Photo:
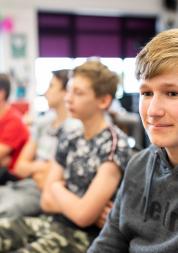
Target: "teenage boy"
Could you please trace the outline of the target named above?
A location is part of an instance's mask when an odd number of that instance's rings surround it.
[[[49,176],[42,193],[41,204],[42,209],[49,215],[33,218],[26,217],[15,221],[4,219],[0,219],[0,241],[1,239],[0,251],[7,252],[12,252],[13,248],[16,252],[45,253],[59,252],[72,253],[85,253],[89,245],[91,239],[99,232],[95,225],[94,225],[108,202],[113,196],[118,187],[127,162],[130,156],[130,150],[126,135],[115,126],[108,126],[107,120],[105,116],[105,112],[111,103],[117,89],[118,79],[117,75],[111,71],[99,61],[95,60],[89,60],[77,67],[73,70],[73,74],[69,82],[68,91],[66,98],[66,104],[71,116],[81,120],[83,124],[83,130],[75,131],[67,135],[64,133],[63,137],[58,145],[56,158],[58,163],[52,162]],[[19,231],[18,235],[15,231]]]
[[[177,195],[178,191],[178,29],[170,29],[159,34],[152,39],[141,51],[137,56],[136,65],[136,75],[140,83],[140,100],[139,109],[143,124],[151,141],[152,145],[137,155],[130,161],[126,170],[122,185],[119,192],[113,209],[101,233],[88,251],[88,253],[129,253],[173,253],[178,252],[178,199]]]
[[[22,148],[27,141],[29,137],[29,132],[27,127],[23,121],[22,117],[18,111],[10,106],[8,99],[10,95],[11,87],[10,79],[8,75],[1,73],[0,76],[0,185],[5,183],[9,180],[15,181],[19,180],[14,171],[14,166]]]
[[[0,209],[0,218],[5,217],[21,217],[27,215],[36,215],[41,211],[40,204],[40,199],[41,191],[45,183],[50,167],[50,161],[54,159],[58,142],[63,134],[63,132],[69,130],[69,120],[67,120],[67,112],[64,101],[66,93],[69,71],[66,69],[52,71],[52,77],[50,81],[50,84],[45,94],[50,110],[44,115],[39,117],[34,123],[31,136],[23,148],[18,158],[14,167],[15,173],[22,179],[16,182],[12,182],[0,187],[0,198],[1,202]]]

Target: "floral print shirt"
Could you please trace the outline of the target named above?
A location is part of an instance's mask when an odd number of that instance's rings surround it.
[[[71,191],[81,197],[86,191],[93,178],[94,178],[100,165],[105,162],[111,160],[115,163],[124,171],[127,163],[131,155],[131,150],[128,144],[127,136],[118,128],[115,126],[110,126],[89,140],[85,139],[81,128],[77,130],[70,133],[64,134],[62,140],[61,137],[57,148],[56,159],[64,168],[64,176],[67,184],[67,188]]]

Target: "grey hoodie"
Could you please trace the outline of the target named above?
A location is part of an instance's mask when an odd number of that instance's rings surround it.
[[[152,145],[148,148],[135,155],[130,161],[127,168],[113,208],[103,229],[90,248],[87,252],[90,253],[171,253],[178,253],[178,165],[173,169],[167,159],[167,155],[164,149],[159,149]]]

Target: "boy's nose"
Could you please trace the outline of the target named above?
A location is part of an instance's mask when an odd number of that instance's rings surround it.
[[[163,102],[157,97],[155,95],[155,97],[153,96],[148,107],[148,111],[147,112],[149,116],[160,116],[164,115],[164,106],[165,106]]]

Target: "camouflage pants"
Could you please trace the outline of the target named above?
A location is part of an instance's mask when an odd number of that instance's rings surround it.
[[[52,217],[48,216],[42,216],[38,217],[26,217],[19,219],[14,219],[4,218],[0,219],[0,252],[3,253],[9,252],[12,253],[85,253],[89,245],[89,239],[86,233],[80,230],[75,230],[61,223],[52,221]]]

